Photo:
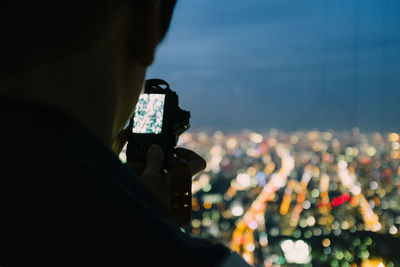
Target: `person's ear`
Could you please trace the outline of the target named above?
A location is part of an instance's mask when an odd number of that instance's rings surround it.
[[[143,1],[133,1],[131,10],[130,25],[129,24],[130,29],[128,39],[128,49],[132,59],[144,67],[151,65],[154,59],[155,52],[159,39],[159,6],[157,0],[147,0]]]

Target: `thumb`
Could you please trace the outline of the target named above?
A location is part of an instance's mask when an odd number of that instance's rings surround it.
[[[148,187],[155,197],[155,198],[160,204],[160,206],[165,208],[168,207],[169,200],[168,196],[169,184],[167,179],[162,179],[162,170],[164,154],[160,146],[154,144],[147,150],[146,161],[146,166],[144,170],[140,176],[141,181]]]
[[[160,176],[162,169],[163,162],[164,156],[163,152],[160,146],[156,144],[152,144],[154,145],[151,145],[147,152],[146,159],[146,167],[141,175],[146,176],[151,176],[151,178],[156,179]]]

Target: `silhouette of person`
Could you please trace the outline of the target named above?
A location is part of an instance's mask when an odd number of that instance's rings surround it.
[[[248,266],[241,258],[223,245],[191,237],[183,232],[160,204],[167,193],[164,180],[160,175],[163,153],[159,146],[153,145],[147,153],[147,163],[142,172],[137,173],[121,163],[117,156],[124,142],[123,128],[133,111],[143,84],[147,67],[152,64],[157,45],[162,41],[168,29],[176,0],[96,0],[76,1],[58,0],[19,1],[5,0],[0,11],[2,40],[0,44],[0,112],[2,127],[1,131],[0,186],[0,266],[61,266],[65,265],[118,266]],[[186,167],[192,176],[204,168],[205,161],[193,151],[178,148],[177,154],[188,162]]]

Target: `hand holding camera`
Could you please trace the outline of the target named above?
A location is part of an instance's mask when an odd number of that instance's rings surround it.
[[[174,219],[177,224],[184,225],[190,223],[191,207],[191,184],[192,176],[203,170],[206,164],[203,158],[194,152],[184,148],[176,148],[175,153],[178,157],[174,160],[172,169],[166,174],[163,170],[163,166],[164,154],[160,146],[156,145],[150,146],[146,156],[147,163],[139,162],[128,162],[127,166],[140,176],[141,180],[150,190],[153,194],[161,209]],[[189,205],[184,207],[187,203]]]
[[[204,169],[206,165],[204,159],[194,152],[183,148],[175,148],[180,134],[187,130],[190,126],[189,122],[190,112],[180,109],[178,105],[178,95],[171,90],[165,81],[156,79],[146,81],[145,90],[141,95],[137,104],[134,115],[130,120],[128,126],[124,131],[124,143],[128,140],[127,151],[127,158],[128,166],[140,175],[142,182],[147,185],[154,195],[162,208],[180,225],[190,224],[192,195],[191,194],[192,176]]]

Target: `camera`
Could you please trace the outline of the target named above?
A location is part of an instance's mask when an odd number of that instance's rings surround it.
[[[143,93],[140,96],[133,115],[128,124],[129,129],[129,133],[126,154],[127,158],[127,162],[145,162],[148,148],[153,144],[159,144],[164,153],[163,172],[167,175],[179,160],[174,154],[174,150],[177,144],[179,136],[185,131],[190,128],[190,112],[183,110],[179,107],[178,95],[170,89],[169,84],[163,80],[159,79],[151,79],[146,81]],[[174,218],[182,225],[190,223],[191,211],[191,176],[185,178],[179,177],[171,180],[171,196],[170,200],[171,204],[170,209]]]
[[[144,91],[140,96],[133,116],[130,120],[128,126],[131,130],[128,138],[127,153],[127,162],[138,162],[146,160],[146,154],[148,149],[152,144],[156,144],[160,145],[164,153],[164,168],[168,171],[171,167],[172,161],[174,156],[173,151],[177,144],[179,136],[185,131],[190,128],[190,112],[183,110],[179,107],[178,98],[177,94],[171,90],[169,84],[163,80],[159,79],[151,79],[146,81]]]

